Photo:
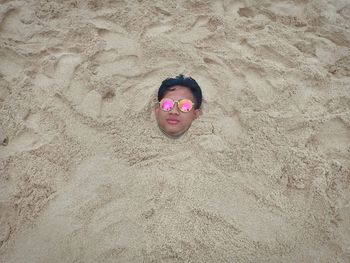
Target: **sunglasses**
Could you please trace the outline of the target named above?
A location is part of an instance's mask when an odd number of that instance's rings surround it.
[[[162,110],[168,112],[172,110],[175,106],[176,103],[178,108],[181,112],[182,112],[186,113],[190,111],[192,111],[191,110],[195,104],[190,100],[188,99],[181,99],[177,101],[175,101],[169,98],[163,98],[159,103],[161,111]]]

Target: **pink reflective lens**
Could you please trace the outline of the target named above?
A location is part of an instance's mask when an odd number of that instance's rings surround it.
[[[162,110],[167,111],[171,111],[173,109],[174,105],[174,101],[170,99],[165,99],[167,98],[163,99],[162,99],[160,103],[160,106]]]
[[[192,101],[191,101],[187,99],[182,99],[184,100],[180,100],[178,103],[178,106],[181,111],[184,112],[188,112],[192,109],[192,105],[193,105]]]

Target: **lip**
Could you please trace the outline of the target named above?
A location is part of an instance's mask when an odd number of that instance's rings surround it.
[[[167,123],[171,125],[175,125],[179,123],[180,121],[177,119],[172,119],[168,118],[170,119],[166,119]]]

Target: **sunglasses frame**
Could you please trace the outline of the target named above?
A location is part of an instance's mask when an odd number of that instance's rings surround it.
[[[187,113],[191,111],[194,107],[195,103],[190,100],[191,99],[186,99],[174,100],[170,98],[163,98],[162,100],[158,102],[159,106],[162,111],[169,112],[175,107],[175,103],[179,111],[181,111],[183,113]],[[188,111],[182,111],[179,106],[179,102],[183,100],[186,100],[191,102],[192,104],[191,109]],[[162,107],[160,107],[161,102],[166,99],[168,99],[173,101],[174,105],[171,109],[167,111],[167,110],[162,109]]]

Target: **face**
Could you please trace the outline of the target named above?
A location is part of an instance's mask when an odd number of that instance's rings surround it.
[[[177,137],[181,135],[189,129],[193,121],[194,120],[199,117],[200,113],[200,109],[195,109],[195,105],[189,112],[184,113],[178,109],[177,105],[170,111],[167,112],[160,109],[159,104],[155,109],[155,114],[159,127],[163,132],[171,137]],[[189,99],[193,102],[196,103],[191,91],[187,87],[179,86],[174,86],[171,90],[167,91],[164,96],[164,98],[169,98],[175,101],[182,99]]]

